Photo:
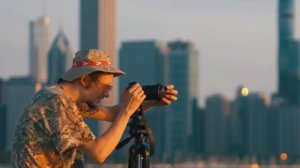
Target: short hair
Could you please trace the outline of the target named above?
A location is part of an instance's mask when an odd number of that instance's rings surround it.
[[[71,81],[67,81],[61,78],[60,77],[57,81],[57,84],[66,83],[70,82]]]

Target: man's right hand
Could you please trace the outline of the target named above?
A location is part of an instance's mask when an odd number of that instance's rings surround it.
[[[122,93],[122,100],[121,104],[115,107],[116,108],[107,109],[108,111],[114,109],[113,111],[119,111],[114,115],[107,118],[113,120],[111,125],[109,129],[103,134],[95,140],[87,141],[78,147],[91,158],[97,162],[102,164],[115,148],[119,142],[124,131],[132,114],[137,110],[146,97],[142,88],[138,83],[136,83]],[[103,113],[105,117],[105,112]]]
[[[139,83],[135,83],[123,92],[122,98],[122,102],[121,103],[124,110],[127,114],[125,115],[129,115],[131,116],[139,107],[146,97],[142,88]]]

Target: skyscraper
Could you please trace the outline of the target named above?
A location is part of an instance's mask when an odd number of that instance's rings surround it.
[[[120,91],[127,87],[129,82],[137,81],[142,85],[153,85],[159,83],[164,84],[164,74],[163,70],[164,66],[163,61],[165,55],[163,46],[158,42],[148,40],[150,41],[133,41],[123,42],[120,49],[120,68],[127,73],[126,78],[120,78]],[[149,123],[151,127],[155,137],[155,152],[153,159],[160,159],[162,158],[164,143],[163,145],[164,137],[164,110],[163,106],[158,108],[152,109],[154,111],[147,112],[145,118]]]
[[[228,144],[228,135],[229,131],[228,126],[229,122],[230,106],[229,100],[221,95],[212,95],[206,99],[205,127],[207,131],[205,133],[205,151],[207,154],[216,155],[224,155],[228,154],[228,149],[229,151]]]
[[[56,83],[58,79],[66,70],[72,66],[72,62],[73,52],[71,48],[68,40],[65,34],[64,34],[62,30],[61,29],[58,33],[51,46],[48,57],[48,83]]]
[[[6,121],[7,111],[6,104],[2,103],[1,101],[0,104],[0,138],[1,136],[0,141],[0,151],[5,149],[6,147],[7,141],[6,143],[7,132],[6,134],[7,129],[6,131],[7,119]]]
[[[117,66],[118,62],[116,54],[116,0],[81,0],[80,3],[80,49],[101,49],[107,55],[111,56],[111,63]],[[109,124],[102,122],[101,126],[100,123],[96,121],[87,121],[93,132],[97,135],[102,132],[104,132],[107,128]],[[115,78],[114,82],[114,86],[110,93],[109,97],[104,99],[104,105],[112,105],[116,104],[117,100],[116,95],[117,97],[117,87],[118,89],[117,83]]]
[[[278,23],[278,35],[279,39],[278,44],[278,81],[279,79],[278,86],[278,96],[284,98],[285,101],[291,104],[299,104],[300,99],[299,90],[300,79],[299,75],[300,67],[300,42],[293,39],[294,37],[294,18],[295,4],[294,0],[279,0]]]
[[[7,90],[6,86],[7,88],[7,82],[4,80],[0,78],[0,104],[2,102],[3,104],[6,100]]]
[[[6,124],[7,108],[6,104],[7,100],[6,101],[7,82],[1,79],[0,80],[0,137],[3,137],[1,138],[0,139],[0,150],[4,150],[6,146]]]
[[[179,96],[178,100],[165,110],[169,111],[166,113],[165,122],[166,126],[165,139],[166,155],[176,160],[181,158],[184,159],[184,157],[188,155],[190,138],[191,138],[192,128],[192,114],[193,100],[197,98],[197,90],[198,54],[196,50],[191,42],[181,41],[173,41],[168,44],[168,49],[169,51],[167,60],[168,72],[167,78],[167,82],[175,85],[179,92]]]
[[[193,102],[193,127],[192,138],[190,144],[190,148],[193,150],[189,151],[193,153],[193,158],[197,158],[196,159],[203,154],[204,150],[205,134],[206,133],[205,126],[205,118],[206,118],[205,114],[206,110],[199,107],[197,98]]]
[[[45,16],[46,17],[41,17],[37,19],[30,22],[30,33],[29,42],[30,68],[30,75],[35,81],[44,83],[47,82],[47,60],[48,52],[50,44],[50,21],[49,17]]]
[[[112,64],[117,65],[118,61],[116,54],[116,0],[81,0],[80,3],[80,49],[89,49],[93,48],[102,50],[111,57]],[[110,93],[109,98],[105,99],[105,104],[111,105],[116,103],[117,85]]]
[[[246,149],[247,147],[247,155],[250,156],[255,156],[259,158],[261,157],[261,158],[265,157],[269,154],[268,151],[268,139],[267,134],[268,136],[267,123],[267,112],[268,98],[265,93],[259,92],[253,92],[246,96],[246,119],[247,121],[243,124],[247,124],[246,129],[247,127],[247,141],[248,143]]]
[[[278,145],[277,147],[278,149],[276,154],[279,155],[282,153],[287,153],[290,159],[298,159],[300,156],[300,124],[299,120],[300,116],[299,110],[300,111],[299,107],[293,106],[278,106],[280,107],[276,107],[275,111],[278,115],[278,120],[277,124],[278,132],[278,138],[277,136],[278,141]]]
[[[236,115],[235,125],[234,132],[238,134],[233,134],[234,137],[237,138],[236,140],[232,139],[235,142],[234,149],[235,152],[238,152],[238,154],[242,159],[247,153],[247,144],[249,144],[248,126],[247,122],[248,122],[247,116],[248,114],[247,109],[248,111],[247,103],[248,89],[243,86],[239,86],[236,92],[236,98],[234,102],[232,107],[233,115]]]
[[[120,78],[120,88],[127,86],[129,82],[137,81],[143,85],[151,85],[164,82],[163,69],[163,61],[164,57],[163,48],[161,44],[155,41],[133,41],[123,42],[120,49],[120,68],[126,72],[126,78]]]

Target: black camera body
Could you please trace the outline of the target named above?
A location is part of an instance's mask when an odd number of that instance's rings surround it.
[[[142,86],[143,91],[146,96],[145,100],[156,100],[160,101],[166,94],[166,87],[161,84],[157,84],[155,85],[148,85]],[[128,88],[129,88],[134,84],[138,82],[136,82],[131,82],[128,84]]]

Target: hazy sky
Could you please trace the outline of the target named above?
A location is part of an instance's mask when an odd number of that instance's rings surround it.
[[[255,91],[263,91],[269,94],[275,91],[277,86],[277,0],[117,0],[117,23],[118,47],[121,41],[153,39],[165,43],[172,40],[182,39],[192,41],[200,54],[199,70],[199,94],[202,105],[206,96],[218,93],[233,99],[238,86],[242,84]],[[0,78],[7,79],[12,76],[28,75],[29,49],[29,21],[45,14],[51,17],[51,34],[52,40],[61,26],[70,41],[75,52],[78,48],[79,17],[79,0],[0,0]],[[300,39],[300,0],[296,0],[295,38]]]

